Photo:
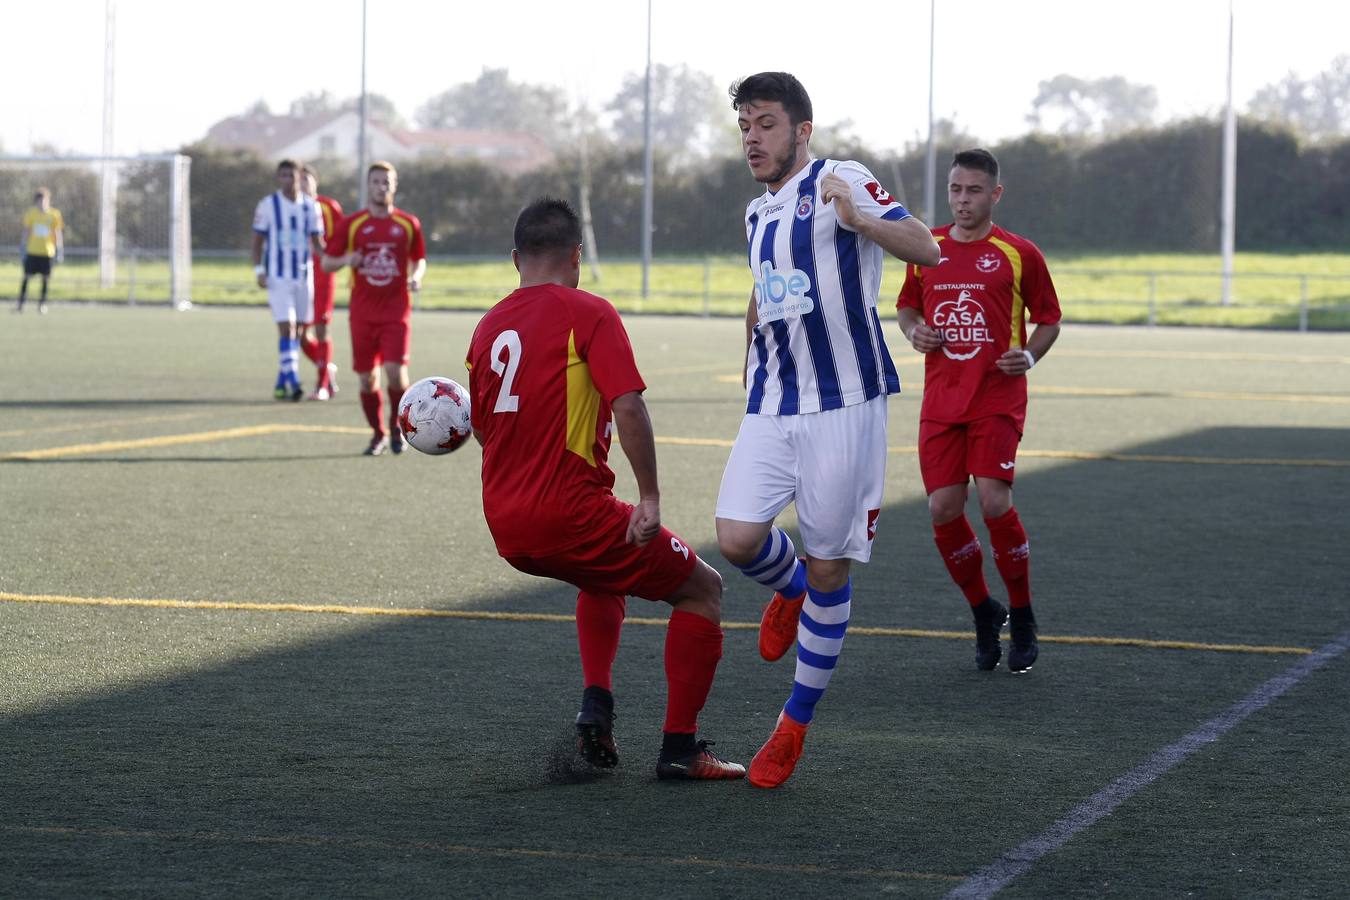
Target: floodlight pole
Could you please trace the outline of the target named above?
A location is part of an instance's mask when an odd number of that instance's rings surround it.
[[[118,180],[118,170],[112,162],[104,161],[100,168],[99,267],[101,288],[109,288],[114,285],[116,273],[116,219]],[[105,46],[102,123],[102,155],[110,158],[114,152],[114,85],[115,63],[115,0],[105,0]]]
[[[358,171],[357,175],[358,191],[358,208],[364,210],[368,203],[366,178],[367,160],[367,130],[368,104],[366,70],[367,56],[367,0],[362,0],[361,61],[361,76],[359,107],[358,146]]]
[[[1220,223],[1221,233],[1221,262],[1222,278],[1221,303],[1225,306],[1231,305],[1235,242],[1236,158],[1236,119],[1233,98],[1234,17],[1232,0],[1229,5],[1227,73],[1227,98],[1223,131],[1222,174],[1222,194]]]
[[[934,70],[935,48],[935,0],[930,0],[930,57],[928,95],[928,122],[926,164],[925,174],[924,219],[931,228],[936,224],[935,206],[936,202],[936,170],[934,132]]]
[[[641,244],[642,262],[641,302],[645,302],[649,294],[649,281],[652,251],[653,207],[653,166],[652,153],[653,131],[652,94],[652,0],[647,1],[647,44],[644,86],[644,144],[643,163],[642,240]]]

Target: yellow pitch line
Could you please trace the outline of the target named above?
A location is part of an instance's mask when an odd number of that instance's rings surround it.
[[[574,623],[574,615],[560,614],[414,608],[349,606],[330,604],[268,603],[234,601],[192,601],[173,599],[136,598],[92,598],[56,595],[31,595],[0,592],[0,602],[47,604],[105,607],[123,607],[296,613],[523,622]],[[1242,653],[1307,655],[1313,651],[1302,647],[1206,643],[1117,637],[1040,635],[1039,640],[1050,643],[1091,646],[1112,646]],[[854,626],[849,629],[850,635],[955,640],[968,641],[970,632],[884,627]],[[658,627],[667,627],[668,619],[653,617],[626,617],[625,624]],[[725,630],[758,630],[759,622],[722,622]]]
[[[179,445],[210,442],[291,432],[349,434],[368,434],[368,430],[348,427],[283,424],[248,426],[212,431],[160,436],[149,438],[99,442],[28,451],[0,454],[0,461],[15,460],[37,460],[70,456],[97,454],[132,449],[160,448]]]
[[[195,831],[177,831],[104,827],[0,825],[0,833],[51,836],[76,836],[271,845],[276,846],[329,847],[366,850],[411,851],[428,851],[452,854],[584,862],[610,862],[622,864],[651,864],[790,874],[954,881],[961,881],[965,876],[898,870],[839,868],[810,864],[776,864],[699,857],[659,856],[610,852],[588,852],[545,850],[522,847],[479,846],[413,839],[354,838],[322,835],[272,835]]]
[[[0,454],[0,461],[39,460],[71,456],[97,454],[132,449],[146,449],[287,433],[317,433],[367,435],[367,429],[349,427],[288,424],[271,424],[121,441],[110,441]],[[1067,459],[1093,461],[1176,463],[1215,465],[1248,465],[1335,468],[1350,468],[1350,460],[1322,459],[1236,458],[1102,452],[1040,450],[1019,450],[1019,455],[1028,458]],[[730,439],[666,437],[660,436],[655,439],[657,444],[730,448],[734,442]],[[888,447],[888,453],[913,455],[918,451],[915,447]]]
[[[1242,401],[1269,401],[1295,403],[1310,403],[1336,405],[1350,405],[1350,395],[1326,394],[1297,394],[1225,391],[1154,390],[1126,388],[1094,388],[1062,386],[1028,385],[1031,394],[1091,397],[1175,399],[1225,400]],[[719,382],[740,384],[741,375],[722,375],[715,378]],[[922,383],[909,382],[910,390],[922,390]]]
[[[121,427],[157,422],[178,421],[206,416],[208,412],[200,411],[168,415],[148,416],[87,422],[81,421],[79,426],[81,430],[87,430],[100,428]],[[57,432],[69,432],[72,427],[68,424],[0,431],[0,438]]]
[[[1288,355],[1272,353],[1250,353],[1190,351],[1184,352],[1151,351],[1085,350],[1057,349],[1053,352],[1055,356],[1095,359],[1104,358],[1128,358],[1161,359],[1171,362],[1187,360],[1200,360],[1313,364],[1341,364],[1350,365],[1350,356],[1320,355]]]
[[[1227,391],[1193,391],[1189,390],[1171,391],[1119,388],[1088,388],[1033,385],[1028,390],[1033,394],[1096,397],[1188,399],[1291,402],[1293,403],[1316,403],[1342,405],[1350,405],[1350,395],[1298,394]]]

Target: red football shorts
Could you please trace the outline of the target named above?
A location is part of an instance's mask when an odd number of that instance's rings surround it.
[[[1014,480],[1017,448],[1022,435],[1011,417],[995,415],[960,424],[952,424],[921,421],[918,438],[918,454],[925,491],[930,494],[939,488],[955,484],[965,484],[970,476],[998,479],[1011,484]]]
[[[349,320],[353,354],[352,370],[356,372],[370,372],[382,363],[407,365],[410,353],[410,324],[405,321],[367,323]]]
[[[515,568],[526,573],[564,581],[590,593],[635,596],[654,601],[662,600],[672,594],[690,577],[697,562],[695,552],[682,540],[663,526],[658,535],[640,548],[626,541],[626,531],[633,506],[610,496],[609,502],[592,521],[592,531],[580,545],[549,556],[506,556],[506,561]]]
[[[317,265],[313,275],[313,316],[310,323],[330,323],[333,316],[334,304],[333,275],[319,270]]]

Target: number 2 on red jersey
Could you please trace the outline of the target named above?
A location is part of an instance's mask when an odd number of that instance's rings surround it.
[[[500,333],[494,340],[491,351],[491,367],[502,379],[493,413],[518,412],[519,397],[511,392],[518,367],[522,350],[518,333],[514,330],[507,330]]]

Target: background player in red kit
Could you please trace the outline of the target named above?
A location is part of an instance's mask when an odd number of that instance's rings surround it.
[[[303,325],[300,331],[301,350],[318,368],[317,389],[310,395],[310,399],[325,401],[338,391],[335,377],[336,367],[332,360],[332,342],[328,336],[328,327],[334,312],[333,291],[334,276],[323,269],[320,264],[313,273],[313,314],[311,322]],[[323,227],[322,241],[325,247],[333,237],[343,217],[343,211],[337,200],[318,194],[318,174],[312,166],[304,164],[301,171],[303,192],[313,198],[321,214]],[[313,328],[312,336],[308,328],[311,324]]]
[[[426,267],[424,239],[419,219],[393,206],[398,174],[389,162],[374,162],[367,171],[368,208],[344,219],[327,245],[322,267],[330,273],[350,264],[354,272],[349,318],[353,350],[353,369],[360,381],[360,398],[364,414],[375,433],[364,453],[375,457],[388,449],[401,454],[405,444],[396,423],[399,400],[408,386],[411,303],[410,291],[418,291]],[[387,377],[390,404],[387,430],[382,408],[379,372],[381,362]]]
[[[500,555],[520,571],[564,581],[579,587],[576,615],[584,685],[582,705],[576,720],[579,752],[594,765],[612,768],[618,760],[613,734],[612,666],[617,650],[627,594],[673,605],[664,654],[668,696],[663,741],[656,768],[659,778],[693,780],[740,778],[745,768],[721,759],[696,738],[698,714],[707,699],[723,646],[720,622],[721,578],[683,541],[661,525],[654,437],[642,393],[645,389],[620,317],[609,301],[577,289],[582,249],[580,219],[566,202],[545,197],[524,208],[515,223],[513,260],[520,274],[520,287],[488,312],[475,329],[468,352],[473,432],[483,447],[482,476],[484,513]],[[614,427],[636,478],[640,498],[634,507],[612,494],[614,475],[606,463]]]
[[[1027,671],[1037,657],[1036,622],[1031,607],[1028,539],[1011,499],[1016,453],[1023,432],[1027,399],[1026,374],[1054,343],[1059,333],[1059,302],[1042,254],[1032,242],[992,224],[992,209],[1003,193],[996,159],[984,149],[957,152],[949,175],[949,202],[955,223],[933,230],[942,255],[937,267],[909,267],[898,300],[900,328],[915,349],[926,354],[925,379],[919,431],[919,459],[937,545],[951,576],[970,603],[976,624],[976,662],[981,670],[994,670],[1002,655],[998,631],[1008,619],[1008,610],[989,596],[980,544],[964,514],[969,478],[973,476],[998,570],[1008,590],[1011,611],[1009,669],[1015,673]],[[1025,323],[1027,316],[1037,326],[1028,339]]]

